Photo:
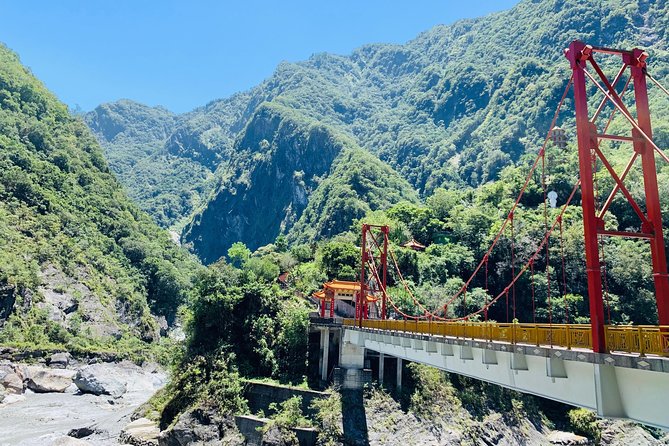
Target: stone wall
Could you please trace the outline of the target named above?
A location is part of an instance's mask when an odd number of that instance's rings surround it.
[[[300,396],[302,399],[302,410],[305,415],[310,416],[314,416],[314,411],[310,408],[311,403],[314,399],[327,397],[326,393],[287,386],[283,386],[252,381],[247,381],[245,384],[244,396],[248,401],[249,408],[252,413],[257,413],[261,410],[269,415],[269,407],[271,403],[279,404],[295,396]]]

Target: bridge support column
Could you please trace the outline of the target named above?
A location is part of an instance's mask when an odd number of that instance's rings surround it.
[[[398,357],[397,359],[396,374],[396,387],[398,392],[401,391],[402,387],[402,377],[403,365],[403,361],[402,359]]]
[[[595,364],[594,367],[597,410],[598,415],[604,417],[625,417],[626,415],[623,405],[614,366],[606,364]]]
[[[327,381],[328,377],[329,346],[329,337],[330,331],[328,327],[321,329],[321,358],[320,362],[321,380],[323,381]]]
[[[385,353],[379,353],[379,367],[378,371],[379,375],[378,376],[378,380],[379,384],[383,384],[384,378]]]
[[[353,331],[355,330],[346,330],[343,337],[340,350],[339,366],[335,371],[335,384],[344,389],[353,389],[357,390],[362,389],[365,384],[371,382],[372,375],[370,370],[365,368],[365,360],[364,333]]]

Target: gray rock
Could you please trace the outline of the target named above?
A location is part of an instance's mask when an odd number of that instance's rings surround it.
[[[22,394],[25,389],[23,381],[21,377],[16,373],[9,373],[4,376],[0,382],[4,387],[8,393],[18,394]]]
[[[559,431],[552,431],[547,437],[547,439],[551,444],[567,446],[586,445],[591,444],[588,438],[574,434],[574,433]]]
[[[182,414],[174,425],[161,433],[159,439],[159,446],[184,446],[194,444],[205,446],[211,446],[223,444],[234,446],[240,446],[245,444],[244,439],[238,431],[232,416],[220,416],[215,409],[207,409],[199,407]]]
[[[77,428],[69,430],[67,436],[80,439],[96,434],[101,433],[101,431],[96,428],[92,426],[88,426],[86,427]]]
[[[103,364],[94,364],[85,367],[77,372],[74,382],[82,393],[89,393],[97,395],[110,395],[115,398],[121,397],[127,391],[127,384],[122,378],[114,369]]]
[[[4,387],[1,387],[0,385],[0,403],[2,403],[4,401],[5,397],[5,392]]]
[[[48,393],[52,392],[63,393],[72,383],[72,379],[74,375],[74,371],[64,370],[56,370],[44,369],[33,373],[27,381],[28,388],[38,393]]]
[[[281,429],[275,425],[273,425],[264,433],[261,442],[261,446],[299,446],[299,441],[298,443],[297,437],[294,432]]]
[[[25,366],[21,364],[15,364],[8,361],[4,361],[3,363],[0,363],[0,382],[7,374],[17,374],[22,381],[26,379],[25,370]]]
[[[158,438],[159,438],[160,431],[156,423],[146,418],[140,418],[133,421],[122,429],[120,437],[120,441],[134,446],[158,446],[159,444]]]
[[[59,353],[55,353],[49,358],[48,365],[53,368],[66,369],[69,363],[70,355],[64,351]]]

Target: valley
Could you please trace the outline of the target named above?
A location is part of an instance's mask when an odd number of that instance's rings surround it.
[[[583,174],[570,64],[562,50],[574,40],[615,48],[645,48],[649,70],[660,85],[669,85],[669,2],[641,0],[523,0],[508,10],[430,28],[403,44],[366,44],[345,55],[319,53],[299,62],[281,62],[267,79],[249,89],[181,113],[127,99],[104,103],[86,112],[70,109],[6,46],[0,43],[0,445],[298,445],[380,445],[669,444],[668,431],[614,416],[525,393],[410,360],[398,361],[391,380],[382,355],[365,345],[387,335],[362,321],[402,323],[412,348],[431,354],[433,331],[406,330],[407,322],[484,327],[504,342],[531,347],[559,349],[564,330],[569,354],[609,355],[592,342],[592,331],[578,339],[593,324],[592,269],[585,263],[584,206],[589,197],[579,187]],[[595,237],[602,293],[600,325],[610,331],[604,347],[615,345],[635,363],[669,370],[658,285],[657,250],[646,243],[669,228],[669,165],[657,155],[658,231],[650,227],[647,174],[627,166],[632,139],[627,120],[608,99],[594,120],[608,165],[593,159],[592,207],[599,213],[598,230],[629,237]],[[669,148],[669,96],[649,80],[652,138],[660,152]],[[372,333],[348,371],[344,334],[354,315],[362,333]],[[630,81],[613,86],[637,116]],[[348,283],[353,291],[336,303],[326,284]],[[480,337],[438,334],[470,349]],[[619,186],[609,172],[624,170],[626,189],[606,199]],[[602,57],[601,70],[614,77],[619,61]],[[590,111],[597,110],[595,86],[587,88]],[[365,233],[364,227],[382,228],[378,239]],[[554,125],[564,130],[564,141],[555,139]],[[35,383],[44,377],[51,385],[45,390]],[[545,374],[554,372],[548,357]],[[544,345],[537,337],[548,329]]]

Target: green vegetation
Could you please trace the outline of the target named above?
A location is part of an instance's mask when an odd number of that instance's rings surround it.
[[[279,234],[289,234],[291,240],[312,241],[338,234],[369,210],[384,209],[400,200],[415,202],[415,189],[424,200],[440,188],[448,190],[474,187],[499,179],[506,166],[523,164],[523,154],[534,153],[549,129],[552,114],[571,72],[561,50],[576,37],[594,45],[648,48],[653,75],[664,82],[667,78],[667,7],[665,2],[525,0],[507,11],[428,30],[404,45],[365,45],[348,56],[318,54],[301,63],[282,63],[268,80],[245,93],[211,103],[177,118],[152,108],[143,113],[120,103],[117,113],[143,124],[171,120],[173,126],[157,136],[158,144],[139,159],[130,153],[142,141],[128,130],[115,135],[105,147],[109,157],[137,159],[138,169],[119,169],[122,181],[161,224],[181,227],[195,211],[193,222],[187,225],[183,238],[206,263],[214,263],[238,240],[253,250],[273,241]],[[655,136],[661,148],[669,144],[669,100],[651,86]],[[559,125],[572,129],[571,100],[568,96]],[[184,178],[182,162],[199,164],[189,170],[192,179]],[[149,163],[154,167],[158,179],[141,167]],[[420,241],[426,237],[414,228],[413,235]],[[604,62],[604,69],[616,70],[612,63]],[[213,181],[203,180],[216,168]],[[353,151],[338,154],[345,145]],[[126,123],[121,116],[113,122]]]
[[[278,263],[282,261],[281,253],[268,249],[264,255],[250,256],[244,244],[236,244],[231,249],[231,258],[238,263],[237,268],[221,260],[199,273],[183,316],[186,323],[187,339],[180,356],[175,359],[171,383],[165,392],[155,397],[152,404],[160,414],[161,425],[168,426],[179,413],[197,404],[213,405],[223,412],[239,413],[246,408],[242,395],[241,378],[270,378],[286,383],[301,385],[307,373],[308,318],[309,307],[305,300],[296,297],[294,288],[284,289],[276,282],[279,271]],[[279,410],[279,422],[293,419],[292,406],[287,405]]]
[[[69,349],[77,352],[117,350],[121,356],[136,358],[153,347],[150,342],[159,340],[159,327],[153,315],[163,316],[171,323],[190,286],[197,262],[171,242],[167,233],[161,230],[127,198],[108,168],[99,146],[83,122],[76,118],[21,65],[17,56],[0,45],[0,240],[0,284],[6,292],[0,298],[12,311],[0,332],[0,343],[24,348]]]
[[[592,411],[587,409],[580,408],[576,409],[573,409],[568,412],[568,416],[569,422],[574,432],[592,439],[598,443],[601,436],[601,429],[598,422],[596,414]]]

